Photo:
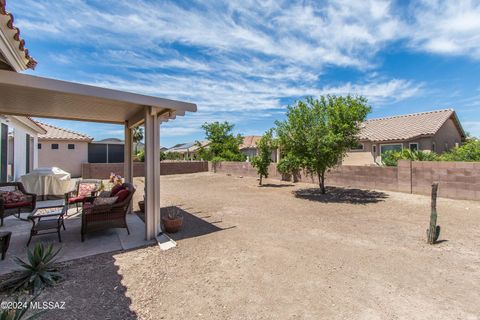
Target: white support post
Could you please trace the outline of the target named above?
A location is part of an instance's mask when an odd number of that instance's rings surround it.
[[[159,129],[160,123],[157,110],[153,107],[147,107],[145,113],[145,196],[145,215],[146,237],[147,240],[153,239],[158,235],[161,230],[160,225],[160,140],[160,136]]]
[[[133,137],[132,130],[129,126],[129,125],[128,121],[125,122],[124,133],[124,138],[125,142],[124,147],[124,177],[126,182],[133,183],[133,160],[132,151]]]

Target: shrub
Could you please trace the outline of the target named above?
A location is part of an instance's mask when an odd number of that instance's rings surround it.
[[[54,251],[52,243],[46,246],[41,243],[37,243],[33,250],[27,249],[27,260],[25,261],[17,257],[13,260],[22,268],[16,276],[5,283],[4,287],[13,291],[27,290],[31,293],[36,294],[46,286],[52,286],[63,277],[57,270],[56,266],[56,257],[61,249],[55,250]]]
[[[455,161],[476,162],[480,162],[480,140],[476,139],[470,139],[461,146],[453,148],[452,150],[441,155],[440,159],[443,161]]]
[[[277,166],[277,170],[283,175],[290,176],[288,177],[293,177],[295,183],[297,180],[297,178],[301,169],[302,165],[301,160],[297,157],[292,154],[288,153],[290,154],[286,154],[283,158],[281,158]]]
[[[404,149],[401,151],[395,151],[391,150],[386,152],[382,154],[382,161],[383,165],[388,166],[397,166],[398,161],[401,160],[424,161],[436,161],[440,158],[436,153],[414,150]]]

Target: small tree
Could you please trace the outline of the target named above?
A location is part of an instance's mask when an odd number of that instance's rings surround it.
[[[135,144],[134,154],[137,154],[138,152],[138,143],[141,142],[144,137],[144,135],[143,128],[138,126],[133,129],[132,137],[133,135],[133,141]]]
[[[293,182],[298,182],[298,180],[302,166],[301,160],[297,157],[291,153],[287,153],[282,156],[277,166],[277,170],[283,175],[283,179],[288,180],[292,179],[293,177]]]
[[[212,123],[205,123],[202,127],[205,131],[205,136],[209,143],[208,147],[209,153],[204,152],[200,154],[203,157],[209,157],[210,159],[205,160],[209,160],[214,157],[220,157],[228,161],[244,161],[246,157],[241,153],[239,148],[243,141],[243,137],[240,135],[234,135],[232,132],[234,125],[227,122],[219,123],[221,122],[214,122]]]
[[[345,97],[326,95],[318,99],[308,98],[304,101],[299,101],[294,105],[287,108],[287,121],[276,121],[276,130],[282,150],[295,156],[301,161],[302,167],[312,174],[317,175],[321,192],[325,194],[325,172],[340,163],[348,150],[358,144],[357,137],[362,123],[371,109],[367,104],[366,97],[353,97],[349,95]]]
[[[257,145],[258,155],[252,158],[252,163],[253,167],[257,168],[257,172],[260,178],[259,185],[262,185],[262,177],[268,178],[268,170],[269,166],[272,161],[271,155],[274,148],[275,148],[275,144],[273,138],[273,130],[271,129],[265,133],[259,141]]]

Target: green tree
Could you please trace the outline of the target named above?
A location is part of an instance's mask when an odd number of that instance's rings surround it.
[[[275,142],[273,138],[273,129],[270,129],[265,133],[259,141],[257,145],[258,154],[252,159],[251,164],[256,168],[260,178],[259,185],[262,185],[262,177],[268,178],[268,168],[272,161],[272,157],[271,156],[273,151],[275,147]]]
[[[277,166],[277,170],[283,175],[283,179],[289,180],[293,177],[293,182],[298,182],[298,180],[302,166],[301,160],[297,157],[291,153],[283,154]]]
[[[205,123],[201,126],[205,131],[205,137],[210,142],[208,146],[208,153],[200,151],[200,156],[206,160],[210,160],[214,157],[219,157],[227,161],[243,161],[247,158],[241,153],[239,148],[243,141],[243,137],[240,135],[234,135],[232,132],[234,125],[227,122],[219,123],[221,122],[214,122],[210,123]]]
[[[440,156],[440,160],[447,161],[459,161],[472,162],[476,162],[480,161],[480,140],[475,138],[469,138],[462,146],[456,147]]]
[[[371,110],[365,97],[340,96],[329,95],[314,99],[310,97],[303,101],[299,101],[294,105],[288,107],[286,121],[276,121],[276,131],[283,151],[291,154],[299,159],[304,169],[311,174],[317,175],[321,192],[325,194],[325,172],[340,163],[348,150],[358,143],[357,138],[361,124]]]
[[[133,129],[132,138],[133,136],[133,141],[135,144],[134,154],[138,154],[138,143],[142,141],[144,137],[144,132],[142,127],[141,127],[138,126]]]

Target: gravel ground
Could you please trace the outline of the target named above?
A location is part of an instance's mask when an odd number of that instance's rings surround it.
[[[429,197],[389,192],[377,192],[330,188],[327,196],[318,195],[307,183],[294,185],[267,179],[265,186],[259,187],[255,178],[208,173],[183,175],[161,176],[161,206],[177,206],[184,211],[185,228],[173,237],[179,242],[176,248],[163,252],[156,246],[125,252],[107,254],[71,262],[65,269],[67,279],[56,287],[47,289],[38,299],[66,301],[67,310],[49,312],[47,319],[480,319],[480,202],[442,199],[438,201],[439,223],[442,227],[441,242],[433,246],[425,244],[430,202]],[[137,179],[138,190],[143,190],[143,179]]]

